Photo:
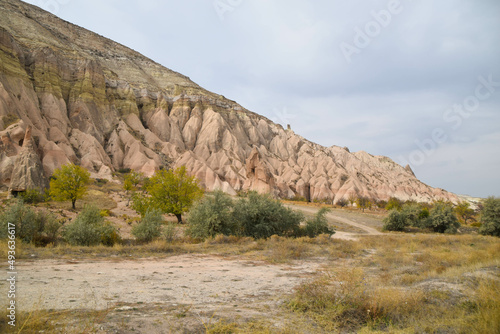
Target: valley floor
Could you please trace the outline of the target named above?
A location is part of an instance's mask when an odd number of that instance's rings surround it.
[[[329,223],[338,231],[331,239],[326,237],[289,239],[277,237],[257,241],[250,238],[220,237],[199,243],[156,241],[146,245],[128,245],[77,247],[64,245],[41,248],[19,244],[17,264],[18,278],[17,286],[18,326],[13,332],[30,333],[356,333],[500,333],[500,242],[498,238],[470,235],[451,235],[392,233],[381,233],[383,215],[375,212],[365,213],[356,210],[336,209],[328,214]],[[124,234],[131,227],[124,219],[133,215],[119,194],[111,193],[114,203],[112,218]],[[287,203],[310,217],[318,210],[316,206]],[[1,315],[0,332],[8,332],[6,317]],[[6,242],[0,245],[2,258],[6,257]],[[0,282],[0,292],[8,289],[6,280]],[[1,270],[5,272],[6,261],[2,261]]]

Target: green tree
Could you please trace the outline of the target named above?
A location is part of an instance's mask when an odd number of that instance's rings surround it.
[[[286,207],[280,202],[271,198],[269,195],[261,195],[255,192],[249,192],[248,198],[242,198],[236,202],[233,216],[240,226],[240,234],[258,239],[271,237],[272,235],[285,236],[292,236],[300,234],[300,223],[304,217],[301,212],[296,212],[291,209]]]
[[[207,195],[200,201],[195,204],[189,212],[187,220],[189,224],[188,232],[187,233],[193,237],[205,239],[209,237],[213,237],[219,234],[228,235],[234,235],[238,233],[238,225],[233,217],[234,204],[230,196],[219,190],[213,193],[213,195]]]
[[[350,194],[348,198],[349,199],[347,199],[350,204],[351,208],[354,204],[355,203],[356,203],[357,198],[356,194]]]
[[[493,197],[489,197],[484,201],[483,206],[481,218],[481,222],[482,224],[478,232],[485,235],[490,235],[500,237],[500,198]]]
[[[361,196],[356,199],[356,204],[358,208],[362,209],[363,213],[365,209],[370,208],[371,208],[372,204],[369,198],[362,196]]]
[[[50,196],[57,201],[63,201],[70,200],[72,203],[72,208],[76,210],[76,201],[84,196],[87,191],[87,186],[90,182],[90,173],[85,168],[69,163],[71,164],[64,165],[60,168],[55,170],[50,182]]]
[[[134,198],[134,202],[140,203],[140,205],[133,204],[134,208],[138,206],[141,207],[141,214],[145,214],[148,209],[157,209],[164,213],[173,213],[181,224],[182,220],[182,214],[190,209],[194,202],[203,196],[203,191],[199,185],[197,179],[193,176],[188,175],[184,166],[173,170],[161,170],[156,172],[154,176],[150,178],[145,187],[147,194],[140,195]]]
[[[144,217],[147,212],[150,208],[153,208],[153,203],[152,205],[151,197],[146,194],[134,192],[131,197],[132,201],[132,205],[131,206],[133,210],[134,210],[142,216],[140,217]]]
[[[431,228],[434,232],[443,233],[456,233],[460,225],[452,207],[451,203],[441,202],[436,202],[430,211],[429,216],[422,224],[424,228],[425,227]]]
[[[454,208],[455,212],[459,218],[460,219],[462,220],[463,224],[467,224],[467,221],[474,218],[475,212],[471,207],[470,209],[470,203],[465,201],[462,201],[458,203],[458,205]]]
[[[314,217],[306,221],[305,232],[306,235],[312,238],[317,236],[321,234],[327,234],[331,236],[336,232],[328,226],[328,220],[325,215],[332,210],[326,207],[322,207],[315,215]]]

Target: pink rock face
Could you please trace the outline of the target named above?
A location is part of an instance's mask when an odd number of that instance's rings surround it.
[[[21,149],[14,164],[14,167],[11,176],[12,178],[10,184],[10,191],[17,192],[35,189],[42,191],[47,187],[47,179],[44,173],[43,168],[32,137],[32,129],[29,125],[26,130],[24,141]]]
[[[16,0],[3,0],[0,4],[0,134],[0,182],[5,188],[11,185],[15,162],[21,157],[21,148],[26,128],[32,127],[41,166],[47,176],[66,162],[78,163],[90,170],[94,177],[110,178],[112,172],[121,168],[131,168],[151,177],[157,169],[184,166],[208,191],[220,189],[233,195],[242,190],[253,190],[286,198],[301,196],[310,200],[321,199],[333,202],[356,195],[385,200],[392,196],[405,200],[430,201],[441,199],[458,201],[454,194],[425,185],[417,179],[409,167],[403,168],[387,157],[373,156],[365,152],[350,153],[348,149],[334,146],[328,148],[315,144],[259,115],[245,109],[236,103],[202,88],[181,74],[174,72],[119,44],[63,21],[44,11]],[[14,124],[7,127],[3,119],[15,119]]]

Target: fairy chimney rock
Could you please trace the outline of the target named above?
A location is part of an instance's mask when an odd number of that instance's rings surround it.
[[[47,187],[47,178],[45,177],[40,157],[38,156],[32,136],[32,129],[29,125],[26,130],[25,136],[23,141],[23,145],[19,153],[15,164],[13,170],[11,178],[10,193],[16,195],[21,192],[34,189],[42,191]]]
[[[249,156],[246,162],[246,168],[247,180],[246,180],[243,188],[256,191],[260,193],[273,193],[275,186],[275,182],[273,177],[269,170],[269,169],[261,159],[260,153],[256,147],[254,147]]]

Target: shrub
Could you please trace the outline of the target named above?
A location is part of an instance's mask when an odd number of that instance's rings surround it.
[[[102,228],[101,235],[101,243],[106,246],[112,246],[116,244],[117,243],[121,243],[122,240],[119,234],[117,229],[108,221],[107,220]]]
[[[401,207],[399,211],[395,208],[390,210],[388,216],[384,220],[384,225],[383,229],[389,231],[403,231],[407,227],[411,226],[418,227],[427,227],[427,217],[429,216],[429,212],[427,208],[423,208],[420,204],[413,202],[408,202]]]
[[[296,195],[290,199],[293,201],[304,202],[308,202],[308,200],[304,197],[300,195]]]
[[[177,228],[175,223],[169,222],[164,226],[164,227],[161,233],[161,236],[165,241],[170,242],[174,241],[177,235]]]
[[[236,202],[233,217],[238,222],[241,234],[245,236],[249,236],[257,239],[262,238],[268,238],[273,235],[286,236],[291,236],[299,234],[300,228],[300,223],[303,219],[303,214],[286,207],[278,201],[273,199],[268,195],[261,195],[255,192],[250,192],[247,198],[242,198]]]
[[[56,243],[60,230],[62,226],[61,222],[50,212],[46,211],[40,211],[36,213],[36,218],[37,232],[33,241],[38,246],[45,246],[51,243]]]
[[[377,202],[376,200],[376,204],[379,209],[385,209],[388,203],[387,202],[387,201],[382,200],[378,200]]]
[[[484,201],[481,219],[481,226],[478,232],[484,235],[490,235],[500,237],[500,198],[490,197]]]
[[[219,234],[228,235],[232,235],[237,234],[237,225],[233,217],[233,211],[234,205],[232,200],[228,195],[221,191],[216,191],[213,195],[204,197],[201,201],[197,202],[190,211],[188,217],[188,221],[189,225],[187,233],[194,238],[198,238],[205,239],[210,237],[214,237]]]
[[[388,202],[385,208],[385,209],[389,211],[394,209],[399,210],[402,208],[402,202],[398,199],[394,197],[391,197]]]
[[[100,211],[100,215],[103,217],[108,217],[112,215],[112,214],[111,210],[107,209],[103,209],[101,210]]]
[[[20,198],[26,203],[31,204],[35,204],[46,201],[45,200],[45,195],[40,192],[39,190],[35,189],[31,189],[26,191],[19,194]]]
[[[16,238],[18,238],[24,242],[29,243],[33,242],[36,246],[43,246],[56,240],[61,225],[51,213],[44,211],[36,212],[28,206],[26,206],[22,200],[17,200],[0,215],[0,238],[7,238],[8,224],[9,223],[15,224],[16,229]]]
[[[331,211],[329,208],[323,207],[317,212],[313,218],[306,221],[305,232],[306,235],[312,238],[317,236],[321,234],[326,234],[331,235],[336,232],[328,227],[328,221],[326,217],[326,214]]]
[[[86,206],[77,217],[74,222],[66,227],[63,234],[67,242],[73,245],[88,246],[96,245],[105,242],[109,244],[108,240],[113,239],[113,234],[118,232],[113,231],[114,227],[110,224],[106,224],[104,219],[101,215],[99,209],[94,206]]]
[[[10,125],[14,124],[20,120],[20,119],[16,114],[10,113],[6,115],[5,115],[2,117],[3,127],[5,129],[9,127]]]
[[[429,209],[427,207],[423,207],[421,210],[421,212],[419,214],[419,219],[422,220],[427,219],[429,217],[430,213]]]
[[[413,202],[408,202],[402,206],[401,211],[400,211],[405,218],[407,226],[411,226],[420,227],[422,223],[421,217],[425,217],[427,213],[422,213],[423,211],[422,207],[417,203]]]
[[[107,184],[109,181],[106,179],[96,178],[95,181],[96,185],[100,187],[102,187],[102,186]]]
[[[142,219],[141,222],[133,227],[131,232],[136,238],[140,242],[150,242],[161,235],[161,228],[164,222],[162,214],[159,210],[148,210]]]
[[[434,206],[430,211],[428,218],[422,221],[422,227],[426,227],[431,228],[434,232],[443,233],[456,233],[458,228],[460,225],[451,204],[443,202],[437,202]]]
[[[25,242],[29,243],[33,241],[37,229],[36,218],[36,213],[29,207],[24,205],[24,202],[21,200],[17,200],[7,208],[0,218],[2,226],[1,237],[6,239],[7,233],[8,223],[15,224],[16,238],[20,239]]]
[[[342,208],[347,206],[350,203],[345,199],[340,199],[335,203],[339,206],[342,207]]]
[[[131,169],[129,168],[119,168],[118,171],[118,173],[125,174],[130,173],[131,171]]]
[[[390,209],[388,216],[383,220],[384,224],[383,229],[387,231],[404,231],[404,230],[408,225],[407,226],[407,221],[404,215],[396,209],[392,209],[391,211]]]

